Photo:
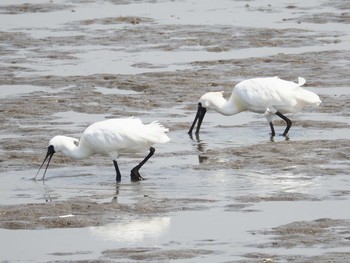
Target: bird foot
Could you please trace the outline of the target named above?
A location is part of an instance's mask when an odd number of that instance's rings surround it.
[[[144,179],[140,174],[136,166],[135,169],[134,167],[131,171],[131,175],[130,173],[131,180],[132,182],[136,182],[141,180],[145,180]]]
[[[285,137],[285,140],[288,141],[289,139],[289,138],[288,134],[281,134],[279,135]]]
[[[283,134],[279,134],[277,135],[285,137],[285,140],[288,141],[290,140],[288,139],[290,139],[288,135]],[[274,142],[274,140],[275,134],[270,133],[270,141],[273,142]]]

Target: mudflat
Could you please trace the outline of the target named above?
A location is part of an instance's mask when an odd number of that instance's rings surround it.
[[[1,103],[0,136],[0,238],[2,245],[0,259],[4,261],[76,262],[82,260],[105,262],[124,262],[134,261],[165,262],[176,260],[183,262],[348,262],[350,257],[350,217],[349,136],[350,75],[349,71],[350,49],[350,4],[346,1],[314,1],[291,4],[287,1],[223,1],[214,5],[209,1],[55,1],[44,3],[26,3],[6,1],[0,4],[0,56],[0,99]],[[120,157],[122,183],[116,184],[114,168],[108,157],[96,156],[77,161],[58,154],[54,156],[44,182],[32,180],[45,156],[49,139],[58,134],[79,138],[83,130],[94,122],[105,118],[140,117],[145,123],[157,120],[170,129],[171,143],[155,146],[156,153],[140,172],[147,179],[137,183],[130,182],[130,169],[142,159],[144,155]],[[293,122],[288,141],[280,135],[270,141],[268,124],[262,115],[250,113],[229,117],[209,112],[199,136],[189,136],[187,132],[195,115],[197,102],[201,95],[209,91],[224,91],[227,98],[238,81],[258,76],[277,76],[294,82],[300,75],[307,80],[305,88],[319,94],[323,104],[288,116]],[[276,133],[284,131],[284,123],[276,118]]]

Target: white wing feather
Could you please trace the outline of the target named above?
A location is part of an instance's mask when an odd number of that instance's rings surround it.
[[[147,149],[156,143],[164,143],[170,140],[165,132],[169,131],[157,122],[153,122],[145,126],[139,118],[130,118],[128,119],[112,119],[99,122],[93,124],[86,129],[83,134],[82,139],[87,146],[91,148],[96,152],[105,153],[114,152],[118,153],[123,152],[139,152]]]
[[[281,112],[293,112],[298,110],[305,105],[316,104],[321,102],[317,95],[300,87],[302,85],[306,82],[304,78],[299,77],[299,83],[283,80],[276,77],[271,77],[267,78],[258,78],[245,80],[237,84],[234,89],[236,95],[248,110],[260,113],[264,113],[268,107],[274,108]]]

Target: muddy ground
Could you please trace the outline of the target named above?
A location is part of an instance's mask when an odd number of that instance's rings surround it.
[[[350,84],[349,60],[350,50],[331,50],[278,55],[237,59],[226,59],[192,62],[190,69],[167,72],[156,72],[137,74],[93,74],[85,76],[66,76],[44,75],[27,66],[42,59],[75,63],[76,54],[60,50],[59,46],[82,45],[128,46],[130,52],[138,52],[145,42],[148,50],[178,50],[182,47],[200,46],[211,53],[250,47],[302,47],[316,45],[331,45],[341,42],[339,32],[324,32],[296,29],[249,28],[232,26],[211,26],[161,25],[149,17],[111,17],[102,19],[83,20],[65,25],[68,29],[82,32],[82,36],[33,38],[28,33],[0,31],[0,44],[12,48],[1,48],[0,85],[29,85],[49,87],[50,91],[38,91],[19,96],[1,97],[0,122],[1,135],[6,138],[1,140],[0,153],[1,172],[37,169],[42,160],[48,140],[59,132],[79,137],[78,129],[69,130],[69,124],[57,130],[55,113],[69,111],[107,115],[111,117],[125,117],[140,114],[140,106],[144,115],[148,112],[155,117],[158,109],[169,109],[169,121],[164,123],[171,131],[181,131],[186,137],[190,122],[172,122],[179,112],[171,113],[174,107],[186,114],[194,116],[199,95],[208,91],[225,90],[225,96],[229,95],[235,83],[243,79],[259,76],[279,76],[285,79],[295,81],[297,76],[304,76],[307,81],[306,86],[316,89],[346,87]],[[348,174],[349,165],[334,167],[328,164],[339,162],[348,163],[350,156],[350,141],[345,139],[293,140],[293,129],[299,128],[325,130],[348,129],[349,125],[337,120],[349,117],[350,95],[327,94],[321,96],[322,106],[307,111],[335,115],[338,119],[327,121],[296,119],[290,132],[290,140],[273,142],[268,140],[268,127],[264,122],[256,121],[258,127],[266,127],[266,142],[245,146],[214,148],[208,150],[198,149],[204,163],[194,169],[214,170],[219,169],[254,169],[274,172],[279,170],[310,174],[310,176],[331,176],[338,173]],[[118,216],[131,214],[156,215],[177,211],[202,209],[202,204],[215,206],[216,201],[192,198],[155,199],[146,196],[134,204],[108,203],[77,199],[32,204],[0,205],[0,227],[8,229],[75,228],[103,225],[115,220]],[[292,222],[258,234],[274,236],[271,242],[259,246],[291,248],[301,246],[323,246],[327,247],[350,246],[350,219],[321,219],[313,221]],[[216,252],[205,250],[160,250],[142,248],[107,250],[103,254],[107,261],[120,257],[135,260],[159,261],[191,258]],[[246,254],[244,262],[348,262],[350,253],[346,252],[299,258],[295,256],[283,256],[264,254]],[[315,199],[313,195],[288,194],[265,196],[253,193],[248,196],[242,196],[233,206],[227,206],[227,210],[247,209],[251,203],[266,201],[294,201]],[[303,14],[294,22],[319,24],[333,22],[350,24],[349,12],[350,4],[345,1],[335,1],[340,13],[324,13],[321,17]],[[67,9],[74,13],[74,7],[68,4],[30,4],[1,6],[0,13],[15,14],[31,12],[48,12]],[[130,24],[134,25],[110,34],[101,30],[86,33],[88,25]],[[89,166],[91,160],[74,161],[61,156],[56,156],[52,167],[75,166]],[[136,91],[133,95],[105,94],[96,91],[95,87]],[[93,165],[104,167],[111,164],[102,157],[97,157]],[[162,69],[162,65],[143,64],[134,67]],[[79,216],[65,218],[49,217],[53,214],[74,214]],[[164,153],[164,155],[182,157],[186,152]],[[349,196],[350,191],[334,192],[337,197]],[[29,55],[21,57],[15,55],[20,50],[27,50]],[[298,5],[285,7],[298,11]],[[282,128],[283,122],[276,121],[277,127]],[[334,1],[324,2],[332,6]],[[233,124],[226,129],[235,129]],[[251,10],[256,12],[265,10]]]

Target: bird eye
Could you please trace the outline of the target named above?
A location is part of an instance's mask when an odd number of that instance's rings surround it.
[[[79,141],[75,140],[74,143],[77,147],[79,145]]]

